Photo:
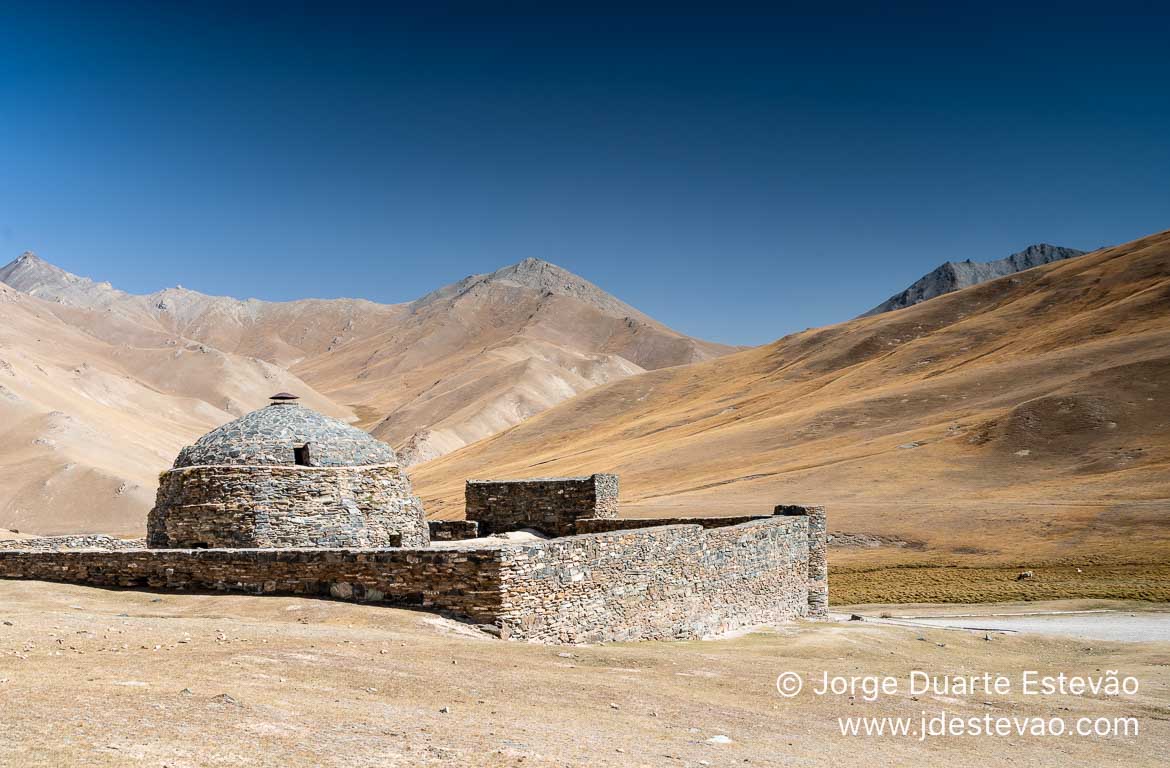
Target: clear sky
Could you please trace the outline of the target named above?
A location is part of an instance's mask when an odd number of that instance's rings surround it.
[[[65,268],[141,293],[176,284],[211,293],[272,299],[354,296],[386,302],[409,301],[442,284],[534,256],[570,269],[681,331],[724,342],[763,343],[792,331],[847,319],[880,302],[944,260],[995,259],[1039,241],[1090,249],[1170,228],[1170,14],[1165,3],[1095,3],[1089,13],[1070,3],[802,3],[753,11],[729,2],[646,6],[565,3],[452,5],[437,2],[348,4],[148,2],[0,2],[0,264],[28,249]]]

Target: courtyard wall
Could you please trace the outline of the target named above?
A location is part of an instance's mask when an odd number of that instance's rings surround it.
[[[818,555],[826,536],[820,509],[800,507],[798,514],[784,513],[716,527],[688,524],[632,528],[525,543],[480,544],[438,549],[170,549],[51,551],[0,550],[0,577],[76,583],[106,587],[238,591],[256,594],[290,594],[413,606],[449,613],[482,626],[506,639],[561,643],[702,638],[761,624],[772,624],[798,617],[824,614]]]

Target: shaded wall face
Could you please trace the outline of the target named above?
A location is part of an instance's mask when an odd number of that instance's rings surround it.
[[[478,523],[479,535],[486,535],[530,528],[555,537],[575,535],[578,519],[615,518],[618,512],[618,477],[611,474],[596,474],[588,477],[557,478],[505,481],[467,481],[465,488],[466,518]]]
[[[321,548],[420,547],[430,542],[420,500],[412,492],[409,480],[397,465],[334,468],[259,466],[200,466],[175,470],[162,474],[155,506],[148,517],[148,546],[155,548],[256,548],[317,547]]]

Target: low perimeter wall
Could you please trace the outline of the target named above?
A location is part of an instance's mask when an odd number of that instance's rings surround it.
[[[809,615],[808,568],[808,517],[773,517],[731,526],[706,529],[697,525],[662,526],[577,536],[503,551],[502,601],[500,620],[504,635],[548,642],[574,643],[606,641],[702,638],[753,625],[776,623]]]
[[[816,552],[825,539],[822,511],[801,507],[802,513],[777,515],[728,526],[705,528],[695,523],[620,530],[490,548],[351,550],[302,549],[82,551],[0,551],[0,578],[69,582],[101,586],[188,590],[227,590],[261,594],[293,594],[390,603],[450,612],[497,631],[503,638],[558,643],[701,638],[744,627],[780,622],[796,617],[822,615],[827,605],[820,593],[828,584],[821,580]]]
[[[56,551],[78,549],[95,549],[112,551],[125,550],[143,550],[146,546],[145,538],[122,539],[100,534],[79,534],[73,535],[50,536],[0,540],[0,550]]]
[[[499,553],[492,550],[457,551],[445,550],[202,549],[198,550],[159,549],[117,552],[106,551],[34,552],[0,551],[0,578],[45,580],[112,587],[187,590],[221,590],[265,594],[288,594],[383,602],[448,611],[481,623],[494,623],[499,612]]]

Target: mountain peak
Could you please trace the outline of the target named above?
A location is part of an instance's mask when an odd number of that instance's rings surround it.
[[[506,280],[537,289],[549,288],[553,289],[576,284],[594,286],[583,278],[567,270],[549,262],[537,258],[529,257],[518,262],[501,268],[487,275],[486,279],[490,281]]]
[[[100,283],[71,273],[41,258],[31,251],[26,251],[17,258],[0,269],[0,281],[23,293],[59,303],[85,305],[92,304],[95,298],[118,292],[108,283]]]
[[[638,310],[623,302],[584,278],[553,263],[533,257],[529,257],[488,274],[471,275],[458,282],[439,289],[417,300],[412,306],[416,310],[438,301],[455,300],[472,293],[479,287],[494,285],[516,286],[539,292],[546,296],[563,296],[588,304],[610,316],[636,318],[645,322],[654,322]]]
[[[1042,243],[1036,243],[1003,259],[985,262],[976,262],[969,259],[959,262],[947,261],[902,291],[861,316],[870,316],[911,306],[941,295],[1038,266],[1083,255],[1085,251]]]

